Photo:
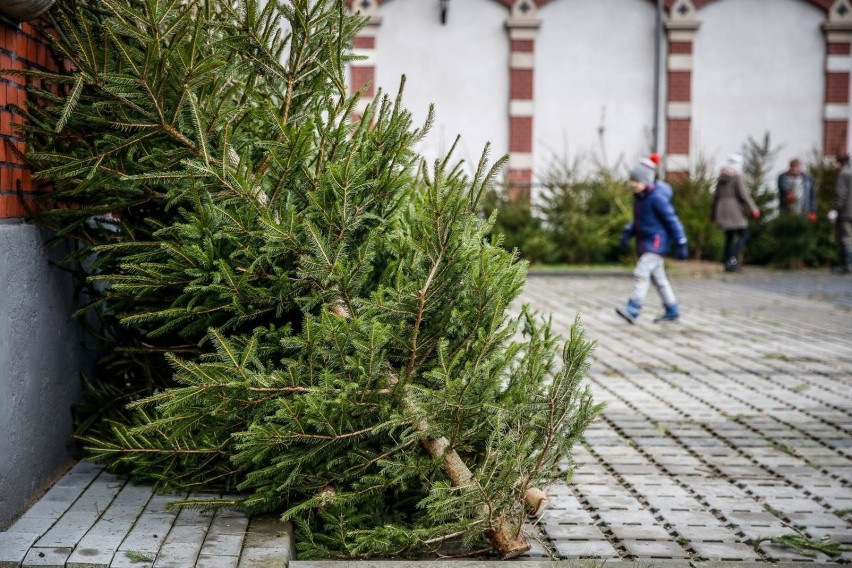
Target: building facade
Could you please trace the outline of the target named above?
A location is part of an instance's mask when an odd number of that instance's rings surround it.
[[[509,154],[506,178],[515,193],[529,191],[554,162],[575,162],[586,169],[602,164],[624,172],[635,160],[653,150],[665,156],[664,167],[669,176],[690,171],[698,161],[719,165],[729,153],[740,151],[750,137],[759,141],[768,132],[772,146],[780,148],[775,169],[780,173],[789,159],[835,154],[848,148],[852,27],[852,4],[847,0],[473,0],[354,0],[350,8],[370,18],[354,48],[364,58],[350,67],[350,87],[356,89],[368,84],[367,101],[380,90],[395,95],[402,75],[407,77],[403,104],[421,121],[431,103],[435,103],[436,123],[419,150],[428,160],[442,155],[460,134],[457,158],[476,163],[485,142],[491,142],[493,155]]]

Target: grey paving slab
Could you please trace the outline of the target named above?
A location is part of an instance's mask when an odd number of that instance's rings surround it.
[[[649,507],[688,543],[696,559],[708,558],[769,559],[751,549],[749,540],[786,527],[787,515],[806,514],[798,522],[831,525],[838,520],[826,498],[846,504],[850,470],[844,449],[852,435],[835,425],[852,425],[848,375],[838,382],[831,369],[848,368],[852,353],[849,342],[837,343],[838,334],[852,335],[852,320],[834,304],[787,296],[786,287],[758,287],[726,280],[674,282],[683,304],[693,303],[693,322],[682,321],[662,334],[653,324],[625,326],[611,310],[624,301],[625,283],[614,280],[582,281],[552,278],[529,282],[524,298],[541,310],[554,313],[554,324],[564,331],[579,311],[589,334],[600,341],[589,379],[597,396],[608,403],[604,426],[593,431],[589,443],[603,466],[615,475],[607,484],[626,484],[643,507]],[[630,535],[617,536],[616,527],[642,528],[650,522],[611,524],[606,510],[591,511],[606,524],[619,548]],[[676,498],[657,491],[663,484],[652,482],[657,477],[680,489]],[[603,507],[605,488],[583,502],[589,508]],[[782,317],[775,317],[775,310],[765,308],[781,302],[794,306]],[[595,476],[574,477],[580,494]],[[627,444],[645,459],[637,460],[632,450],[610,460]],[[817,485],[807,477],[828,478],[832,483]],[[701,557],[691,541],[707,545]],[[737,553],[714,545],[733,544]],[[649,471],[651,465],[662,470],[656,476]],[[849,528],[847,519],[839,519],[839,524]],[[815,335],[809,341],[803,328]],[[816,283],[828,276],[815,275]],[[801,556],[793,555],[786,559],[802,560]],[[594,372],[600,365],[606,372]]]
[[[742,543],[734,542],[711,542],[695,541],[690,543],[690,546],[698,556],[706,560],[726,560],[730,561],[739,560],[746,560],[751,561],[760,559],[760,555],[750,546]]]
[[[17,568],[26,556],[30,548],[39,537],[41,533],[7,532],[0,532],[0,568]]]
[[[21,565],[23,567],[36,566],[42,568],[64,568],[72,549],[69,547],[33,547],[28,552]]]
[[[585,444],[575,448],[573,481],[550,489],[551,505],[537,525],[556,557],[573,566],[599,566],[601,562],[640,567],[748,568],[776,563],[779,567],[852,562],[852,551],[834,559],[821,555],[814,560],[783,547],[765,543],[755,552],[753,540],[798,530],[811,537],[852,544],[852,448],[852,319],[848,311],[852,281],[831,280],[827,273],[763,273],[672,280],[684,314],[679,324],[662,327],[643,317],[630,327],[613,312],[629,295],[630,279],[531,277],[521,299],[553,317],[554,330],[565,333],[579,313],[589,337],[598,341],[587,382],[597,400],[608,403],[602,417],[585,432]],[[166,566],[237,568],[283,565],[293,554],[292,530],[273,519],[249,519],[232,511],[211,515],[188,509],[179,514],[167,507],[176,496],[153,495],[150,489],[107,474],[98,466],[81,461],[5,533],[0,533],[0,568],[28,562],[79,568]],[[424,562],[310,563],[293,560],[291,568],[350,566],[423,567]],[[543,565],[547,552],[539,543],[517,563],[530,567]],[[432,566],[489,566],[491,562],[458,560],[428,563]],[[808,289],[822,290],[820,297],[809,296]],[[656,300],[650,292],[648,312]],[[144,561],[127,553],[150,556]]]
[[[294,555],[295,545],[292,534],[292,526],[288,523],[283,523],[275,517],[256,517],[251,520],[240,559],[239,568],[275,568],[279,566],[286,568],[288,562]]]

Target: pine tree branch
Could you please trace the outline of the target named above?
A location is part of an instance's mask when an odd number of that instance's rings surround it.
[[[513,529],[505,518],[494,519],[491,505],[482,487],[475,480],[473,474],[459,455],[450,445],[449,441],[444,437],[435,438],[428,435],[430,428],[428,422],[421,420],[414,424],[416,430],[427,435],[421,439],[421,443],[433,459],[439,460],[445,473],[454,487],[461,488],[469,487],[473,484],[483,496],[488,510],[489,528],[486,532],[492,543],[503,559],[513,558],[522,554],[530,549],[531,545],[519,528]],[[330,311],[343,318],[350,319],[351,315],[340,303],[330,305]],[[419,414],[412,398],[404,397],[403,404],[405,410],[415,416]],[[400,380],[392,373],[389,378],[389,384],[394,387]],[[427,285],[432,280],[427,279]]]

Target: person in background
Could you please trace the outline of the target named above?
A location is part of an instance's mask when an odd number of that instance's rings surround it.
[[[852,269],[852,233],[852,166],[850,166],[850,156],[844,152],[836,157],[836,164],[840,167],[835,188],[835,194],[830,211],[828,213],[828,219],[835,224],[836,235],[840,256],[840,264],[834,267],[833,271],[840,274],[849,274]]]
[[[740,172],[743,159],[739,154],[732,154],[721,169],[716,185],[711,210],[711,221],[724,232],[725,239],[724,250],[725,272],[741,272],[741,263],[740,254],[748,237],[748,222],[747,217],[760,218],[760,212],[745,187]]]
[[[653,321],[657,322],[678,320],[680,313],[678,302],[666,275],[663,256],[674,242],[675,248],[675,258],[686,259],[688,255],[687,240],[683,227],[669,199],[656,189],[654,171],[641,162],[630,171],[629,183],[634,195],[633,222],[625,227],[621,242],[625,246],[634,236],[639,257],[634,272],[634,286],[633,291],[625,307],[616,307],[616,312],[632,325],[639,316],[651,282],[653,282],[663,302],[665,312]]]
[[[796,215],[806,216],[809,221],[816,221],[816,201],[814,181],[812,177],[802,170],[800,159],[792,159],[789,164],[789,169],[778,177],[779,204],[781,212]]]

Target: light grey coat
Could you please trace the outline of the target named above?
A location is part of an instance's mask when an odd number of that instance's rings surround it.
[[[735,171],[724,167],[717,181],[712,207],[711,218],[719,228],[725,231],[743,229],[747,228],[748,223],[746,215],[752,214],[757,208],[744,186],[741,176]]]

